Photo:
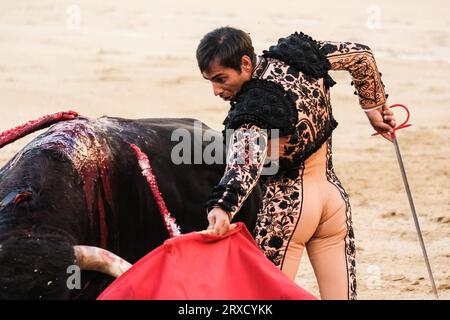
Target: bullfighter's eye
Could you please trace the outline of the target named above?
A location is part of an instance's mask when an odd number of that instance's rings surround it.
[[[27,191],[24,191],[17,194],[14,200],[14,202],[16,205],[30,198],[31,196],[31,192]]]

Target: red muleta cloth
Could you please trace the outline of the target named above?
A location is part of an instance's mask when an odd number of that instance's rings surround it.
[[[315,297],[292,281],[268,260],[256,244],[244,224],[237,222],[237,227],[223,236],[204,234],[193,232],[166,240],[164,244],[154,250],[141,259],[103,291],[97,299],[102,300],[273,300],[283,299],[300,300],[315,300]]]

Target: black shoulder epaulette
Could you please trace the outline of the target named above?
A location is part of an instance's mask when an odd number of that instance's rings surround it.
[[[314,78],[324,78],[324,83],[327,88],[332,87],[335,83],[333,79],[329,76],[328,72],[331,68],[331,65],[326,56],[326,54],[315,40],[303,33],[297,33],[297,32],[287,37],[279,39],[277,45],[273,45],[268,50],[263,50],[263,56],[267,58],[274,58],[282,61],[305,74]]]
[[[286,91],[280,84],[271,81],[258,79],[252,79],[245,83],[233,102],[227,117],[223,123],[226,129],[236,129],[245,124],[254,124],[263,129],[280,129],[280,136],[293,133],[298,120],[298,115],[295,103],[295,99],[290,91]]]

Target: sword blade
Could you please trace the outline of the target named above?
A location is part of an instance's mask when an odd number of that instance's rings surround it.
[[[427,253],[425,245],[419,223],[412,196],[409,185],[400,150],[397,139],[394,137],[393,141],[403,181],[405,189],[408,199],[412,214],[418,236],[427,268],[430,280],[432,285],[432,289],[437,299],[439,300],[438,292],[435,283]]]

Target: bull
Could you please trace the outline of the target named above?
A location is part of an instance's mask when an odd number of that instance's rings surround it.
[[[208,224],[203,206],[214,185],[220,180],[225,168],[223,163],[207,164],[203,162],[194,165],[193,153],[191,163],[175,164],[171,158],[173,148],[180,142],[172,140],[173,130],[182,128],[191,134],[191,150],[200,147],[203,151],[210,143],[202,138],[205,132],[215,139],[222,139],[222,135],[202,123],[201,129],[202,135],[194,134],[195,119],[172,119],[162,118],[134,120],[110,117],[92,119],[73,115],[70,121],[58,122],[28,144],[0,169],[0,299],[94,299],[121,271],[107,265],[109,261],[125,260],[133,263],[164,242],[169,234],[147,182],[141,173],[137,159],[130,144],[137,146],[149,157],[161,193],[164,198],[168,209],[183,233],[205,229]],[[261,192],[258,185],[245,202],[235,220],[245,222],[249,230],[253,230],[261,198]],[[68,287],[68,268],[74,265],[81,267],[81,287],[73,288]],[[98,258],[98,254],[106,254],[107,258]],[[34,130],[40,126],[29,125]]]

